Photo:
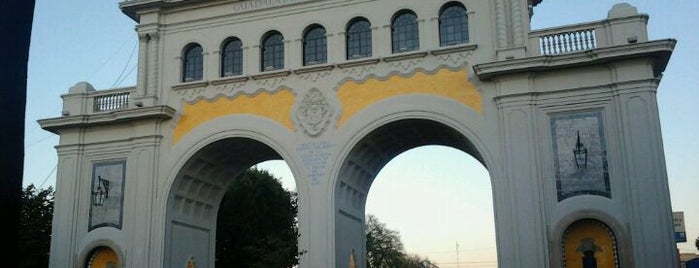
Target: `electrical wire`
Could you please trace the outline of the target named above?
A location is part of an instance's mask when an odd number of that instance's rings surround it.
[[[58,164],[56,164],[49,174],[46,177],[38,188],[38,189],[42,189],[44,185],[52,174],[56,171],[57,167]]]
[[[126,71],[126,70],[131,62],[132,59],[135,53],[137,46],[137,44],[135,44],[131,52],[126,64],[125,63],[124,67],[119,75],[115,81],[112,86],[112,88],[114,88],[123,81],[122,77]],[[129,71],[129,75],[131,72],[132,71]],[[133,69],[134,68],[130,69],[133,70]]]

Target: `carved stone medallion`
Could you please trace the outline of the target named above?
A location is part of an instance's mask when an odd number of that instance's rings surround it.
[[[299,104],[298,108],[296,111],[296,117],[298,122],[307,134],[311,136],[316,136],[323,132],[333,113],[331,106],[328,100],[321,91],[315,88],[311,88],[304,96]]]

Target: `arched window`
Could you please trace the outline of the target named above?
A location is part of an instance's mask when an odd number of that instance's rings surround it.
[[[351,20],[346,30],[346,39],[347,59],[354,59],[368,57],[372,55],[372,32],[370,22],[364,18],[356,18]]]
[[[419,48],[419,40],[417,16],[411,11],[401,11],[395,15],[391,25],[392,35],[392,52],[397,53],[418,50]]]
[[[313,25],[308,27],[304,36],[303,41],[303,59],[304,65],[310,65],[323,63],[327,62],[327,49],[326,30],[322,26],[318,25]]]
[[[284,38],[281,33],[274,31],[266,33],[262,40],[261,53],[261,71],[267,71],[280,69],[284,69]]]
[[[439,19],[440,46],[445,46],[468,43],[469,42],[468,19],[466,8],[460,3],[454,1],[443,6],[440,12]]]
[[[225,41],[222,48],[221,59],[221,77],[233,76],[242,74],[243,63],[242,42],[237,38],[233,37]]]
[[[193,81],[202,80],[203,76],[203,51],[201,46],[197,44],[190,44],[185,47],[183,55],[183,65],[182,82],[188,82]]]

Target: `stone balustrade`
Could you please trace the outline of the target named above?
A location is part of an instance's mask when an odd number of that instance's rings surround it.
[[[600,48],[630,44],[644,42],[648,42],[647,29],[648,16],[637,12],[636,8],[628,5],[620,4],[609,11],[608,18],[604,20],[563,26],[531,31],[529,35],[529,56],[539,56],[544,55],[548,56],[565,54],[585,51]]]
[[[62,96],[64,103],[62,114],[63,116],[96,114],[101,113],[129,109],[131,103],[130,99],[135,91],[135,87],[128,87],[97,91],[88,82],[81,82],[70,88],[69,93]]]

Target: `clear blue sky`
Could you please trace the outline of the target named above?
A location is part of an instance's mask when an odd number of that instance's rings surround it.
[[[26,123],[24,185],[33,184],[45,187],[55,184],[56,153],[53,147],[58,143],[58,137],[39,128],[36,119],[60,116],[62,104],[60,96],[78,81],[88,81],[98,89],[135,85],[135,73],[129,71],[136,65],[136,35],[134,31],[134,22],[120,12],[117,0],[37,0],[30,52]],[[487,171],[468,155],[449,148],[430,146],[412,150],[395,158],[381,172],[370,192],[367,212],[376,215],[390,227],[400,231],[408,251],[426,255],[440,263],[456,262],[456,243],[459,243],[461,267],[494,267],[495,249],[491,190]],[[695,24],[699,1],[691,0],[634,0],[629,2],[650,15],[649,32],[651,39],[676,38],[678,43],[659,89],[658,98],[672,198],[673,210],[684,211],[690,240],[699,236],[699,143],[694,135],[699,131],[699,67],[699,36]],[[531,28],[536,29],[603,19],[616,0],[578,1],[545,0],[535,11]],[[292,188],[291,179],[281,163],[270,163]],[[681,251],[695,252],[692,243],[677,244]],[[434,218],[443,218],[449,221],[434,222]]]

